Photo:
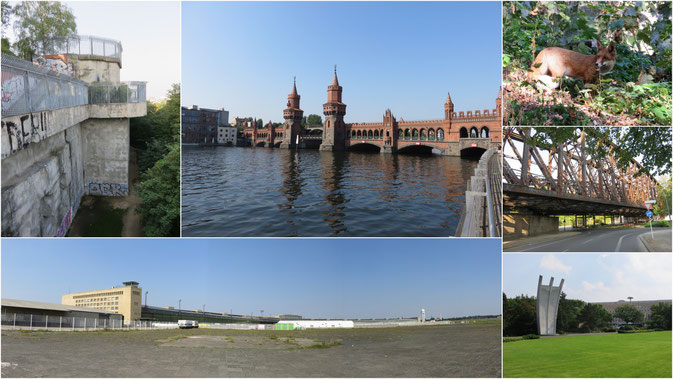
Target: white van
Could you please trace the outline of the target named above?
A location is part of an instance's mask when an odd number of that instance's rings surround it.
[[[198,328],[199,326],[197,321],[191,320],[178,320],[178,327],[181,329]]]

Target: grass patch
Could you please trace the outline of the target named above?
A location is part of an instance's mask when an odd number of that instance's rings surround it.
[[[510,377],[665,377],[670,378],[672,373],[671,366],[671,331],[631,334],[612,334],[550,338],[522,341],[515,344],[503,344],[503,377]]]

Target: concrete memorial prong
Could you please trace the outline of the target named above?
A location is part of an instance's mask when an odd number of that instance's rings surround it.
[[[536,304],[537,323],[539,335],[556,335],[556,323],[559,301],[564,279],[561,279],[560,285],[557,287],[552,286],[555,278],[551,277],[549,285],[542,285],[542,275],[539,276]]]

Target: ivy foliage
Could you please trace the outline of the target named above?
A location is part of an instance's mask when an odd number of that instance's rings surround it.
[[[516,125],[671,125],[671,1],[560,2],[504,1],[503,6],[503,71],[506,84],[507,112],[505,123]],[[613,39],[617,30],[621,31],[621,37],[616,39],[617,55],[616,64],[610,73],[602,75],[596,84],[586,84],[566,78],[558,96],[545,96],[526,80],[525,75],[537,54],[545,48],[555,46],[586,54],[595,54],[596,39],[606,47]]]

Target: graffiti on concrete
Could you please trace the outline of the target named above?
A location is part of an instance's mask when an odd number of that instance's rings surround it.
[[[72,63],[69,63],[66,54],[59,54],[57,55],[50,55],[40,56],[33,58],[33,64],[40,66],[59,73],[72,76],[73,72],[73,67]]]
[[[10,71],[6,72],[3,71],[2,76],[2,112],[7,113],[17,102],[21,100],[25,101],[24,94],[25,85],[24,80],[24,76],[21,74],[14,74]]]
[[[55,237],[64,237],[70,226],[72,221],[72,208],[70,208],[62,220],[60,225],[55,235]]]
[[[39,142],[47,137],[47,132],[48,116],[46,112],[39,112],[12,118],[5,121],[1,121],[1,128],[3,136],[6,134],[9,150],[2,152],[2,157],[4,158],[16,152],[25,148],[31,143]]]
[[[128,184],[110,183],[88,183],[88,194],[92,195],[109,196],[124,196],[128,195]]]

